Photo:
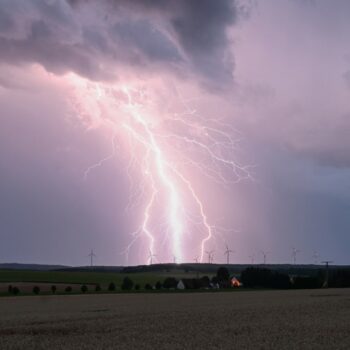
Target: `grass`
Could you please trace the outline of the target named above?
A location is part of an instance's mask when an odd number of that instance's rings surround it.
[[[139,284],[142,288],[147,283],[154,285],[158,281],[163,282],[165,278],[170,276],[179,279],[196,277],[196,274],[173,271],[166,273],[159,272],[159,273],[150,272],[134,273],[125,274],[116,272],[97,272],[89,271],[83,272],[71,271],[40,271],[18,270],[0,270],[0,283],[7,283],[9,284],[19,282],[48,283],[55,284],[55,283],[74,284],[99,284],[104,287],[113,281],[118,286],[120,286],[124,278],[127,276],[133,280],[134,284]]]
[[[112,282],[120,284],[124,277],[127,276],[131,277],[136,283],[144,284],[145,283],[155,283],[160,277],[152,273],[142,273],[128,274],[105,272],[83,272],[51,271],[39,271],[17,270],[0,270],[0,282],[37,282],[83,284],[93,284],[97,283],[102,284],[106,284]]]

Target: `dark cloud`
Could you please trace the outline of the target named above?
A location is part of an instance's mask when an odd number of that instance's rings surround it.
[[[72,71],[91,79],[102,80],[113,79],[118,72],[118,66],[132,65],[141,69],[158,69],[179,70],[183,73],[195,73],[202,79],[222,83],[232,78],[232,59],[229,54],[226,29],[237,20],[239,8],[235,1],[229,0],[212,1],[208,0],[169,0],[143,1],[139,0],[123,1],[106,0],[98,2],[83,0],[51,1],[21,0],[15,1],[3,0],[0,7],[0,60],[7,63],[39,63],[49,71],[59,74]]]

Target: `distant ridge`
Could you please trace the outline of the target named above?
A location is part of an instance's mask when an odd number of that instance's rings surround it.
[[[249,267],[262,268],[266,268],[277,271],[283,272],[287,272],[291,274],[302,274],[314,273],[320,269],[324,269],[324,265],[306,264],[253,264],[234,264],[196,263],[186,263],[180,264],[168,263],[147,265],[129,266],[76,266],[58,265],[36,264],[12,263],[0,263],[0,270],[21,270],[46,271],[87,272],[114,272],[129,273],[160,272],[160,273],[173,271],[184,272],[217,273],[216,272],[218,268],[224,266],[231,272],[238,273]],[[330,265],[329,269],[344,268],[350,268],[350,265]]]
[[[46,271],[60,269],[64,268],[68,268],[68,266],[62,265],[55,265],[35,264],[14,263],[0,263],[0,269],[13,270],[27,270]]]
[[[124,268],[125,267],[117,266],[80,266],[76,267],[65,267],[53,269],[56,271],[62,271],[71,272],[75,271],[76,272],[87,272],[85,271],[94,272],[121,272]]]

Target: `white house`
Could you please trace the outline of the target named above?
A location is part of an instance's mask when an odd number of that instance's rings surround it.
[[[184,290],[185,289],[185,285],[182,280],[180,280],[177,285],[177,289]]]

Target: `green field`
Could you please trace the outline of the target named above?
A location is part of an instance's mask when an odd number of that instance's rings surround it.
[[[165,278],[170,276],[179,279],[186,277],[187,278],[191,278],[196,276],[196,274],[179,271],[163,272],[153,272],[131,273],[127,274],[115,272],[71,271],[41,271],[19,270],[0,270],[0,282],[3,283],[25,282],[48,283],[84,284],[95,284],[106,285],[113,281],[118,286],[120,286],[123,279],[127,276],[132,279],[135,284],[139,284],[143,287],[147,283],[154,284],[158,281],[163,282]]]

